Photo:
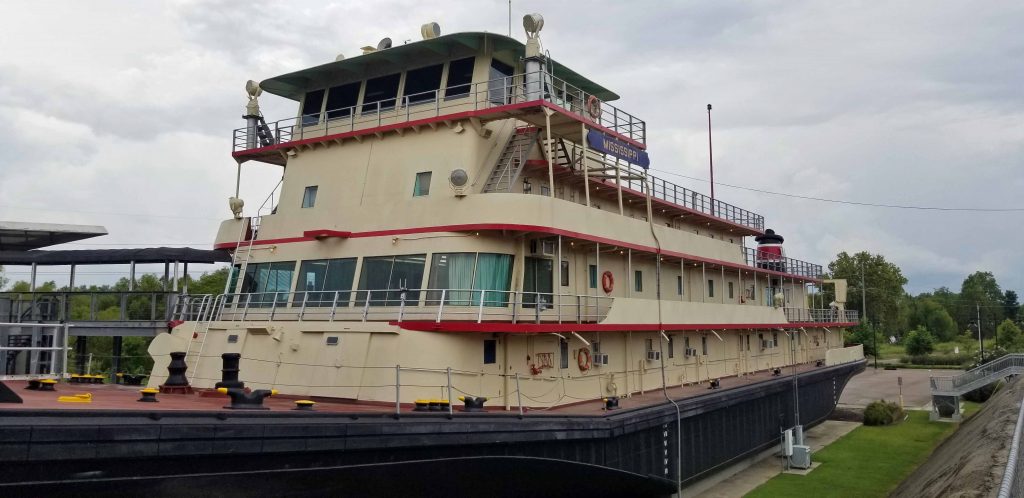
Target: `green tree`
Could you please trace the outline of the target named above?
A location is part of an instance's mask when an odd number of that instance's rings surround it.
[[[907,282],[899,267],[889,262],[881,255],[874,255],[864,251],[851,255],[843,251],[828,266],[829,272],[826,278],[839,279],[846,279],[849,285],[847,308],[860,311],[864,315],[861,296],[861,273],[863,269],[864,284],[863,289],[867,303],[866,319],[871,322],[881,324],[887,329],[903,330],[905,326],[901,321],[900,306],[906,296],[903,287]]]
[[[922,327],[918,327],[908,333],[905,339],[905,346],[907,354],[915,356],[925,355],[931,353],[934,349],[934,339],[928,331]]]
[[[1012,290],[1005,290],[1003,298],[1004,317],[1008,319],[1016,320],[1021,311],[1021,307],[1019,302],[1017,293]]]
[[[0,290],[3,290],[6,286],[9,281],[9,279],[5,277],[4,273],[4,269],[3,266],[0,266]]]
[[[1011,319],[1006,319],[997,327],[996,334],[997,344],[1008,351],[1015,352],[1024,349],[1024,335],[1019,327]]]
[[[971,323],[976,322],[980,313],[982,333],[986,338],[994,336],[995,326],[1003,320],[1004,295],[992,273],[979,271],[968,276],[963,282],[960,294],[960,302],[959,311],[956,317],[960,329],[966,329]]]
[[[223,293],[229,273],[229,268],[225,267],[211,272],[204,272],[199,278],[194,280],[190,277],[187,277],[189,294],[197,295],[202,294],[207,294],[218,295]]]
[[[886,340],[883,336],[880,330],[874,329],[864,324],[861,324],[846,330],[845,345],[850,346],[859,344],[863,346],[864,354],[868,356],[875,356],[876,353],[875,344],[882,344]]]
[[[908,315],[907,321],[910,328],[923,328],[929,331],[941,342],[954,340],[958,332],[957,324],[944,307],[932,298],[928,297],[907,299]]]
[[[31,286],[30,282],[24,281],[16,281],[11,287],[10,292],[31,292]],[[55,281],[48,281],[36,286],[35,292],[53,292],[57,290],[57,286]]]

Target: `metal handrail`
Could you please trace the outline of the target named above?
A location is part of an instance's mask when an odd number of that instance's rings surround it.
[[[1018,409],[1018,415],[1006,465],[1000,487],[998,491],[998,498],[1009,498],[1013,496],[1020,496],[1024,491],[1024,455],[1020,454],[1022,448],[1021,441],[1024,428],[1024,400],[1022,400]]]
[[[468,92],[455,95],[442,95],[442,89],[426,91],[343,108],[331,109],[267,123],[275,143],[282,143],[404,122],[462,112],[471,104],[473,111],[537,100],[549,102],[568,112],[641,143],[646,143],[646,126],[644,121],[610,104],[601,103],[602,110],[596,117],[588,113],[584,104],[592,95],[558,78],[542,72],[518,73],[518,74],[470,84]],[[249,140],[250,127],[234,129],[233,151],[247,150],[264,146]],[[527,94],[524,83],[530,76],[543,79],[546,88],[535,94]]]
[[[988,363],[981,365],[956,376],[932,376],[929,381],[933,395],[956,396],[975,390],[997,380],[1012,375],[1018,375],[1024,372],[1024,353],[1012,353],[1001,357]]]
[[[247,293],[232,293],[219,296],[213,310],[207,305],[209,296],[184,296],[175,311],[175,319],[187,321],[201,319],[220,321],[396,321],[472,321],[478,323],[489,321],[520,323],[597,323],[605,318],[615,298],[602,296],[473,289],[378,289],[374,290],[316,291]]]
[[[784,311],[787,321],[799,323],[801,322],[816,323],[852,323],[858,321],[859,312],[857,310],[822,308],[798,308],[786,307]]]
[[[798,276],[816,279],[821,279],[823,275],[822,266],[791,258],[781,256],[761,251],[755,248],[743,248],[743,252],[746,265],[777,272]]]
[[[5,318],[11,321],[144,321],[165,321],[172,316],[179,293],[174,291],[37,291],[33,292],[0,292],[0,299],[10,300],[10,317]],[[76,309],[71,305],[88,300],[88,308],[85,316],[75,313]],[[118,309],[117,316],[101,316],[103,312],[112,308]],[[144,301],[145,309],[134,305]]]

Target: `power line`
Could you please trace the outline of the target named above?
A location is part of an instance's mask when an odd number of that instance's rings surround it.
[[[972,208],[950,207],[905,205],[874,203],[855,201],[831,199],[765,190],[720,182],[716,182],[716,185],[766,194],[808,200],[840,204],[897,209],[941,211],[986,212],[1024,212],[1024,208]],[[707,182],[707,179],[698,178],[668,171],[650,168],[653,171],[701,182]]]

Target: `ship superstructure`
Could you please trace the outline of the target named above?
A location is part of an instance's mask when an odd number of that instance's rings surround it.
[[[237,216],[222,223],[214,246],[234,252],[233,275],[224,295],[192,300],[183,307],[188,321],[154,343],[154,385],[158,384],[170,350],[187,351],[193,386],[210,387],[219,379],[221,353],[240,352],[247,383],[292,394],[366,401],[394,401],[394,390],[374,387],[394,383],[396,365],[412,387],[402,389],[400,402],[439,396],[436,386],[453,384],[458,391],[488,397],[510,408],[513,378],[532,406],[549,406],[606,396],[624,396],[663,385],[682,385],[827,359],[844,353],[842,328],[857,322],[854,312],[814,302],[822,283],[821,266],[784,257],[781,237],[766,229],[762,216],[649,175],[645,121],[613,105],[618,95],[541,53],[537,21],[526,43],[491,33],[459,33],[437,37],[437,26],[425,25],[423,41],[364,50],[363,54],[251,84],[246,126],[235,131],[233,155],[242,173],[250,160],[282,166],[280,190],[252,216],[242,216],[241,200],[231,199]],[[297,116],[269,122],[260,114],[256,98],[262,91],[295,100]],[[751,235],[763,245],[746,247]]]

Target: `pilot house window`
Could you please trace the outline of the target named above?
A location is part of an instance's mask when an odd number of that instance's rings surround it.
[[[321,109],[323,104],[325,89],[311,91],[306,93],[302,107],[302,126],[316,125],[319,122]]]
[[[442,64],[435,65],[413,70],[407,72],[404,93],[407,103],[412,104],[423,102],[433,102],[437,96],[437,92],[440,87],[443,67]]]
[[[446,100],[464,97],[469,95],[472,81],[475,59],[474,57],[467,58],[456,60],[450,62],[447,80],[446,96]]]
[[[361,82],[356,82],[330,88],[328,91],[326,105],[326,114],[328,120],[348,117],[353,113],[354,108],[357,103]]]
[[[394,108],[399,85],[401,77],[400,73],[380,77],[367,80],[363,100],[362,113],[365,114],[377,112],[379,110],[386,110]]]

